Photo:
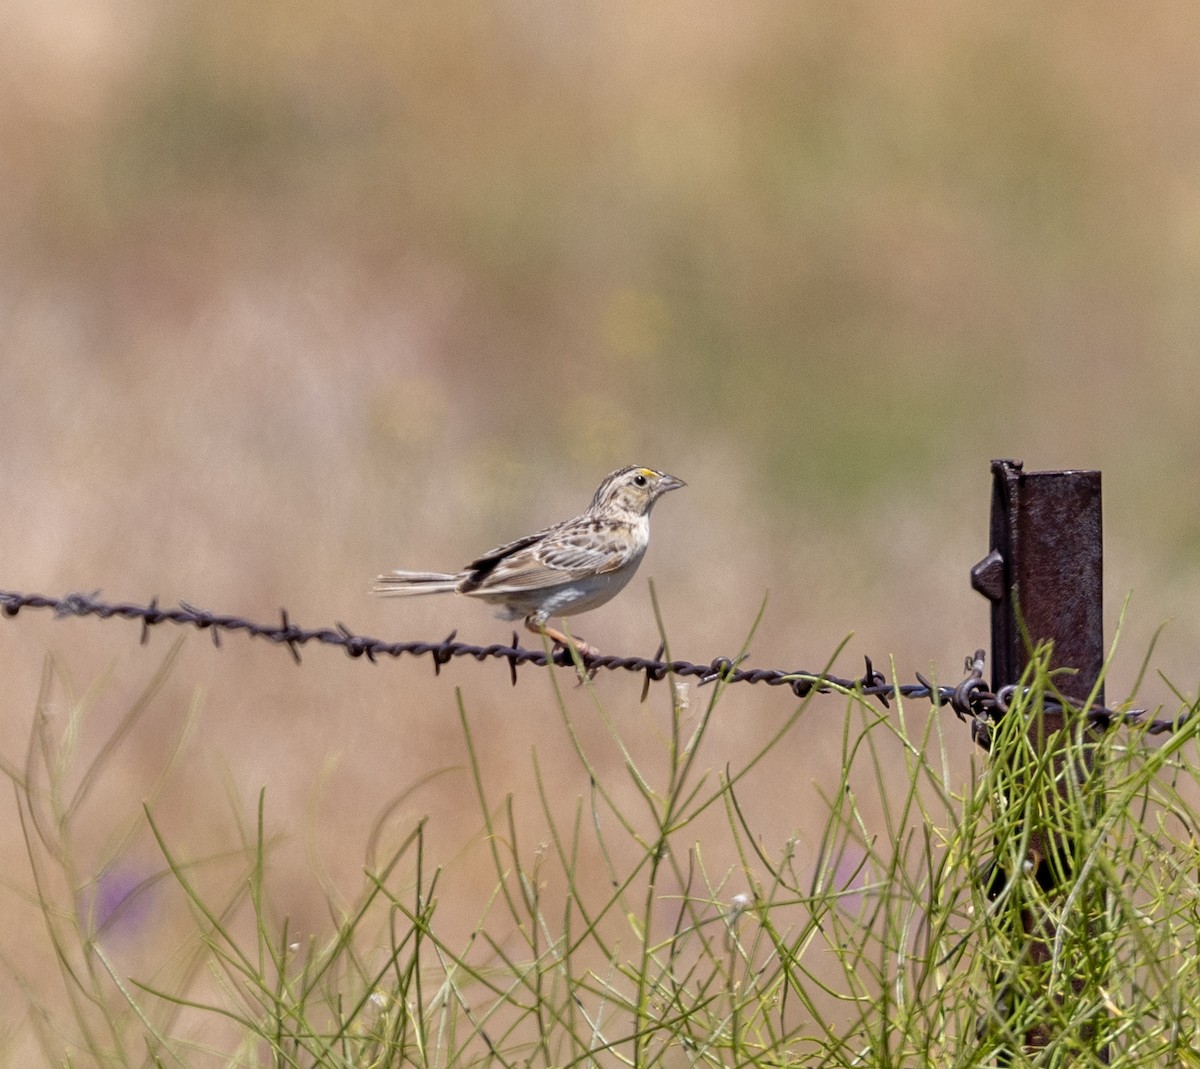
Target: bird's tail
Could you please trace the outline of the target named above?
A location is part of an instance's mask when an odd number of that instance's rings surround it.
[[[443,573],[394,571],[376,577],[372,589],[373,593],[384,596],[411,596],[455,592],[460,581],[460,576]]]

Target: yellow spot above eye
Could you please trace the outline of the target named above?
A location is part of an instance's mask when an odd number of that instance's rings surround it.
[[[650,469],[643,468],[638,470],[640,474],[647,478],[652,478],[656,473]]]

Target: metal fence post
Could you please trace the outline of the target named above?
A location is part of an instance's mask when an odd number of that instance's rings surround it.
[[[1081,703],[1088,697],[1100,674],[1105,656],[1102,607],[1103,555],[1101,521],[1101,477],[1098,471],[1057,471],[1025,473],[1020,461],[993,460],[990,553],[971,571],[972,585],[992,602],[992,675],[994,692],[1004,685],[1017,682],[1031,653],[1021,635],[1021,620],[1032,642],[1054,640],[1053,667],[1072,667],[1078,674],[1062,680],[1060,687],[1066,695]]]
[[[993,484],[989,554],[971,570],[972,586],[991,601],[993,692],[1018,681],[1036,644],[1053,640],[1051,666],[1075,669],[1075,674],[1055,678],[1062,695],[1082,706],[1099,680],[1105,656],[1102,608],[1103,559],[1101,517],[1101,480],[1099,471],[1024,472],[1019,461],[997,460],[992,462]],[[1060,831],[1029,827],[1027,863],[1043,892],[1052,901],[1064,894],[1063,880],[1070,881],[1073,850]],[[1033,964],[1048,962],[1057,932],[1029,909],[1022,910],[1022,932],[1015,933]],[[1048,708],[1040,722],[1026,726],[1034,753],[1065,745],[1063,710]],[[1044,1047],[1053,1036],[1048,1023],[1029,1028],[1024,1038],[1027,1047]],[[1014,874],[992,871],[990,887],[994,891]],[[1090,760],[1080,773],[1094,773]],[[1068,786],[1060,779],[1060,792],[1065,794]],[[1107,1063],[1105,1050],[1095,1052]],[[1103,892],[1100,902],[1091,904],[1103,910]],[[1102,691],[1095,700],[1104,704]]]

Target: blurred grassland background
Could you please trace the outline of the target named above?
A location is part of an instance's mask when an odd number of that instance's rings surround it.
[[[650,654],[658,642],[645,580],[655,578],[673,654],[697,661],[737,651],[769,589],[752,663],[817,669],[851,631],[838,671],[858,673],[862,654],[957,681],[963,656],[987,641],[987,605],[968,588],[968,568],[985,553],[991,457],[1020,457],[1029,468],[1095,467],[1104,470],[1109,634],[1125,593],[1135,596],[1108,697],[1124,699],[1156,627],[1171,619],[1153,662],[1187,691],[1200,675],[1200,420],[1196,420],[1200,326],[1200,10],[1191,4],[776,3],[491,3],[6,0],[0,46],[0,394],[3,588],[197,604],[266,620],[285,606],[295,621],[399,638],[507,639],[485,607],[450,600],[372,602],[368,581],[387,567],[455,567],[489,546],[580,510],[605,472],[631,461],[671,470],[690,484],[658,507],[650,553],[630,590],[574,627],[607,651]],[[587,791],[543,675],[529,670],[513,690],[503,665],[454,663],[437,682],[423,661],[370,665],[314,648],[297,669],[284,651],[231,637],[221,652],[192,635],[155,709],[99,792],[80,854],[101,869],[110,834],[136,817],[199,690],[199,711],[183,765],[155,809],[180,852],[197,856],[229,840],[230,813],[267,789],[268,824],[288,837],[277,853],[277,900],[298,933],[329,928],[318,862],[344,894],[357,887],[368,835],[389,801],[433,768],[451,769],[403,802],[394,828],[430,813],[439,859],[459,866],[463,931],[478,917],[454,685],[461,685],[496,796],[513,789],[532,818],[529,753],[535,747],[563,799]],[[45,653],[53,650],[81,690],[109,666],[115,673],[87,717],[82,752],[92,753],[163,660],[172,637],[160,630],[141,648],[135,626],[26,615],[0,626],[5,760],[22,763]],[[753,825],[771,849],[804,824],[838,751],[844,705],[832,697],[809,713],[804,734],[745,790]],[[732,756],[749,752],[793,704],[783,691],[731,691],[715,736]],[[665,697],[637,706],[640,679],[602,674],[598,694],[646,755],[663,745]],[[167,900],[151,902],[124,946],[133,968],[181,918]],[[47,954],[32,922],[5,934],[9,961]],[[144,834],[115,863],[144,874],[159,862]],[[20,871],[20,831],[5,819],[1,855]],[[621,759],[598,726],[589,741],[618,776]],[[590,699],[569,695],[586,736]],[[1152,679],[1142,700],[1171,700]]]

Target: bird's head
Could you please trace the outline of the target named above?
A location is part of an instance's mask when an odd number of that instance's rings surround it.
[[[594,496],[590,511],[594,513],[624,515],[634,519],[647,515],[658,498],[669,491],[683,487],[686,483],[672,475],[646,467],[630,466],[611,473],[601,483]]]

